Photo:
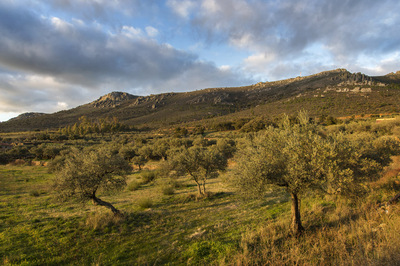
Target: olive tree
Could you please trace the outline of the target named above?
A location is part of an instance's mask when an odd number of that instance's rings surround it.
[[[56,168],[55,188],[61,197],[66,199],[71,198],[79,199],[83,201],[92,200],[95,205],[103,206],[109,209],[117,216],[121,212],[115,208],[111,203],[104,201],[97,197],[96,193],[101,190],[106,191],[119,190],[126,186],[126,182],[125,177],[132,169],[128,162],[123,159],[120,155],[113,153],[105,147],[101,147],[97,149],[86,148],[82,150],[74,149],[66,155],[60,166]]]
[[[388,147],[394,143],[386,140],[376,145],[372,144],[362,152],[358,144],[343,134],[324,137],[318,130],[317,125],[313,124],[305,113],[299,113],[298,123],[291,123],[287,117],[284,118],[280,128],[269,127],[264,131],[249,138],[239,151],[236,157],[237,165],[235,172],[235,179],[240,188],[247,191],[264,192],[272,186],[284,187],[291,196],[291,205],[292,217],[291,228],[294,234],[298,235],[302,233],[304,229],[302,225],[299,204],[300,196],[305,192],[311,190],[318,190],[328,193],[344,193],[350,190],[360,183],[378,176],[384,165],[388,164],[387,155],[383,151],[390,152]],[[377,153],[375,149],[382,149]]]
[[[206,196],[206,183],[208,179],[218,176],[219,171],[225,170],[227,164],[227,160],[223,153],[219,151],[214,146],[206,148],[204,147],[194,146],[189,148],[183,148],[173,153],[168,160],[168,166],[170,170],[174,170],[178,175],[186,175],[190,176],[197,185],[198,189],[199,196]]]
[[[148,161],[149,160],[145,157],[141,155],[139,155],[132,158],[132,160],[133,164],[137,165],[140,172],[142,170],[142,166],[144,166]]]

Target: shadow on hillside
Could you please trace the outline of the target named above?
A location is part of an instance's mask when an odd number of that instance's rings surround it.
[[[124,223],[128,224],[135,227],[141,227],[149,225],[154,219],[158,219],[160,215],[160,214],[154,212],[148,211],[143,211],[139,212],[130,212],[124,213]]]

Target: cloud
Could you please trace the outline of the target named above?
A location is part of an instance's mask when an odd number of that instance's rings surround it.
[[[187,0],[168,0],[167,2],[167,6],[168,6],[177,14],[181,17],[186,18],[188,18],[190,14],[196,6],[196,2],[195,1]]]
[[[72,107],[82,103],[81,100],[82,97],[87,97],[88,91],[84,88],[80,87],[76,87],[58,82],[50,76],[34,75],[25,75],[18,73],[9,73],[0,71],[0,89],[2,97],[0,99],[0,113],[5,112],[11,112],[18,113],[34,111],[37,112],[53,112]],[[69,103],[63,102],[67,99]]]
[[[323,0],[290,0],[286,1],[264,0],[169,0],[164,2],[152,0],[87,0],[15,1],[0,1],[0,111],[43,110],[56,110],[81,104],[114,90],[118,90],[143,95],[168,91],[187,91],[206,87],[237,86],[268,80],[273,80],[314,73],[333,68],[344,67],[355,72],[361,71],[371,75],[384,74],[400,69],[400,36],[398,32],[400,2],[393,0],[376,1],[372,0],[335,1]]]
[[[145,29],[148,36],[151,37],[156,37],[159,33],[159,31],[155,28],[151,26],[147,26]]]
[[[274,69],[283,62],[288,63],[301,58],[312,52],[310,47],[317,46],[322,47],[331,61],[322,65],[347,65],[357,69],[363,66],[357,59],[366,55],[374,57],[398,51],[400,44],[400,36],[396,25],[400,25],[400,15],[397,11],[400,7],[400,1],[389,1],[357,0],[353,1],[305,0],[301,1],[295,0],[284,1],[242,0],[202,0],[190,15],[193,23],[202,34],[207,41],[217,43],[229,43],[231,46],[253,52],[251,56],[243,61],[244,67],[248,69],[248,64],[253,63],[257,56],[259,60],[261,55],[275,55],[275,60],[264,60],[264,65],[258,60],[257,65],[253,64],[253,71],[258,66],[262,73],[265,68]],[[279,75],[270,75],[274,78],[281,78],[288,75],[283,72]],[[315,55],[315,66],[321,65],[320,58]],[[377,61],[376,66],[382,63]]]
[[[202,61],[194,54],[179,50],[167,44],[159,43],[152,38],[158,34],[157,28],[149,26],[143,28],[133,25],[124,25],[113,32],[95,22],[84,22],[78,19],[66,20],[56,16],[46,17],[18,6],[0,4],[0,73],[3,77],[0,87],[2,95],[0,111],[28,111],[27,109],[39,111],[50,110],[58,110],[67,106],[72,107],[114,90],[133,92],[145,95],[167,91],[181,91],[199,89],[209,86],[228,86],[234,84],[246,84],[249,80],[236,72],[218,69],[212,62]],[[67,5],[72,1],[58,1]]]
[[[45,10],[49,9],[67,15],[74,14],[75,17],[85,21],[92,21],[109,22],[113,21],[117,22],[122,20],[127,17],[134,16],[140,16],[145,9],[155,4],[156,0],[120,0],[116,1],[104,0],[52,0],[50,1],[42,2],[42,4],[37,3],[36,7]]]

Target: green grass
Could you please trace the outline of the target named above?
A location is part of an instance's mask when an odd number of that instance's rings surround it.
[[[261,201],[242,202],[234,194],[222,186],[220,180],[210,180],[209,191],[215,192],[210,198],[195,200],[196,188],[190,179],[179,180],[184,184],[175,188],[175,195],[164,195],[160,188],[166,181],[160,180],[142,185],[140,189],[135,191],[126,190],[116,195],[98,195],[103,199],[111,202],[125,214],[124,219],[116,220],[107,209],[89,204],[59,202],[51,187],[52,174],[48,174],[45,167],[22,167],[0,166],[1,187],[0,202],[0,256],[3,264],[97,264],[161,264],[171,262],[184,264],[188,261],[193,264],[210,262],[221,259],[238,246],[242,232],[250,228],[255,228],[266,220],[264,214],[271,206],[262,206]],[[152,206],[140,206],[142,201],[150,201]],[[129,178],[135,180],[141,176],[137,174]]]
[[[391,252],[399,251],[400,243],[399,239],[400,217],[396,210],[389,216],[382,216],[374,211],[371,215],[361,213],[372,208],[352,208],[345,204],[336,206],[331,199],[306,197],[302,202],[303,222],[308,234],[298,241],[289,234],[290,204],[288,195],[282,191],[272,193],[261,199],[243,200],[227,185],[219,179],[211,179],[208,184],[209,198],[196,199],[196,187],[191,179],[181,178],[173,195],[164,195],[161,188],[170,181],[159,179],[141,185],[140,189],[132,191],[128,188],[115,195],[99,194],[100,198],[110,202],[124,213],[123,218],[113,216],[107,209],[87,203],[59,202],[51,186],[53,176],[43,167],[13,166],[0,166],[0,264],[27,265],[154,265],[171,264],[208,265],[224,264],[251,265],[268,263],[275,264],[298,264],[333,263],[344,264],[358,261],[373,264],[377,262],[400,263],[386,251],[391,244]],[[141,180],[140,172],[128,177],[128,182]],[[140,201],[151,201],[151,208],[140,206]],[[368,260],[359,260],[367,252]],[[341,255],[345,259],[331,259]],[[391,233],[385,230],[398,230]]]

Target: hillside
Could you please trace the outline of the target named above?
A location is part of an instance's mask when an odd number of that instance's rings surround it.
[[[146,96],[136,96],[122,92],[113,92],[104,96],[93,102],[71,109],[51,114],[29,115],[23,115],[18,119],[12,119],[6,122],[0,123],[0,132],[38,130],[53,129],[76,123],[81,115],[93,119],[108,117],[116,117],[123,123],[128,125],[143,126],[154,128],[178,123],[196,121],[204,119],[235,119],[239,117],[247,117],[251,114],[263,115],[272,117],[284,113],[292,114],[301,109],[307,109],[312,116],[318,116],[323,114],[335,116],[343,116],[400,112],[400,72],[392,73],[385,76],[372,77],[359,73],[351,73],[343,68],[324,72],[313,75],[272,82],[262,82],[252,85],[241,87],[213,88],[190,92],[180,93],[168,93]]]

